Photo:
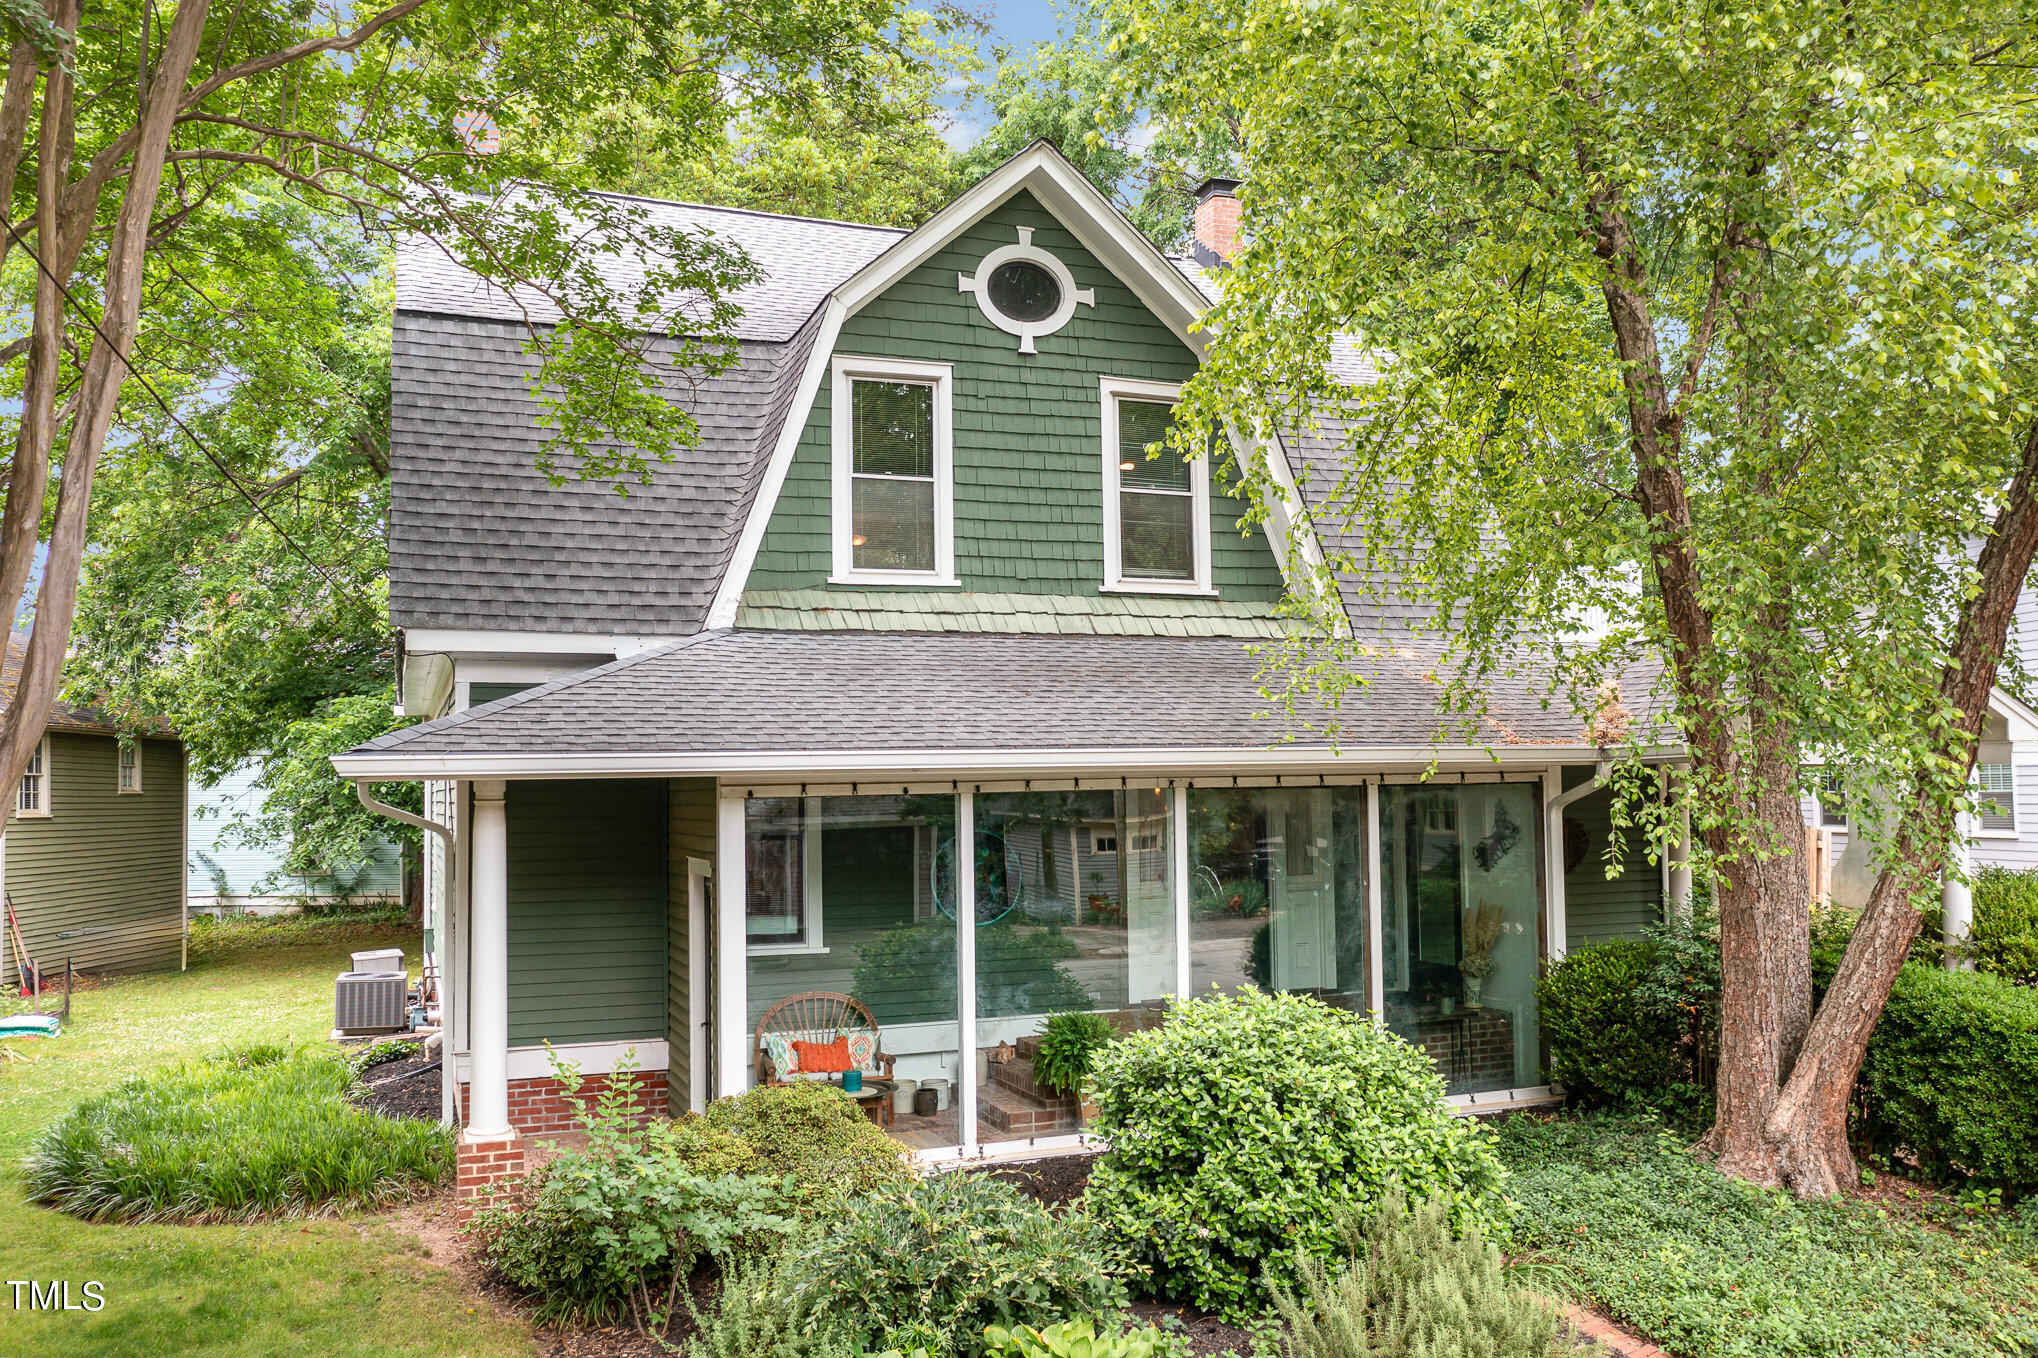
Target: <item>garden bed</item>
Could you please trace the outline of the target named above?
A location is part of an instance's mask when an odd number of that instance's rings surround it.
[[[372,1066],[362,1072],[361,1079],[365,1088],[355,1096],[355,1102],[363,1108],[394,1118],[436,1122],[442,1117],[442,1064],[438,1053],[418,1052],[406,1057]]]

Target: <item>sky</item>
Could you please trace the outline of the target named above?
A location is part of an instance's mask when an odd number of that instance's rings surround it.
[[[1022,56],[1037,44],[1053,41],[1057,37],[1059,16],[1052,0],[960,0],[965,8],[986,19],[989,31],[979,40],[978,49],[988,64],[993,58],[993,49],[1001,44],[1009,48],[1015,56]],[[951,103],[954,116],[944,135],[951,146],[961,150],[974,143],[983,130],[982,124],[988,112],[981,104],[969,109],[958,109]]]

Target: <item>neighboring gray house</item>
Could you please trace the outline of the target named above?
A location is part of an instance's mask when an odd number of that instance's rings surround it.
[[[348,901],[365,905],[401,902],[403,895],[400,856],[394,843],[381,840],[368,860],[327,880],[305,880],[281,876],[282,855],[274,849],[247,845],[228,832],[237,816],[258,814],[266,794],[257,784],[259,768],[250,763],[236,768],[209,788],[193,781],[188,793],[189,807],[187,892],[192,912],[219,913],[230,910],[269,913],[308,905],[327,905]]]
[[[702,441],[620,499],[606,485],[550,485],[533,464],[546,436],[528,378],[525,315],[551,319],[540,298],[505,299],[426,248],[399,252],[392,376],[391,614],[402,635],[401,702],[420,723],[335,758],[345,778],[426,784],[428,936],[444,980],[449,1117],[463,1123],[461,1193],[517,1166],[522,1135],[567,1126],[551,1053],[597,1076],[632,1058],[653,1077],[659,1107],[682,1111],[785,1069],[756,1031],[774,1005],[813,989],[850,995],[871,1010],[898,1075],[952,1093],[944,1112],[898,1117],[894,1131],[932,1159],[1072,1142],[1072,1112],[1030,1081],[1023,1053],[1049,1013],[1080,1008],[1143,1024],[1170,998],[1259,982],[1374,1014],[1432,1056],[1460,1110],[1548,1100],[1534,990],[1545,963],[1578,941],[1633,932],[1688,886],[1685,874],[1632,858],[1607,882],[1599,748],[1580,723],[1524,689],[1494,693],[1489,718],[1465,732],[1438,711],[1438,691],[1377,598],[1343,599],[1352,634],[1380,643],[1368,689],[1347,696],[1335,745],[1317,708],[1270,718],[1255,647],[1286,635],[1280,600],[1325,548],[1299,524],[1337,450],[1320,436],[1234,445],[1284,487],[1264,532],[1202,459],[1149,457],[1200,354],[1208,274],[1146,241],[1057,151],[1034,145],[911,232],[682,204],[646,205],[665,224],[712,230],[756,259],[730,371],[666,389],[700,420]],[[1212,180],[1198,196],[1200,258],[1229,241],[1234,185]]]

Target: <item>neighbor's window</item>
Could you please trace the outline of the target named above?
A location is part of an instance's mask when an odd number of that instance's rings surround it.
[[[20,781],[17,797],[17,815],[49,815],[48,762],[48,740],[46,736],[33,750]]]
[[[1841,777],[1837,774],[1825,774],[1820,780],[1817,798],[1820,809],[1820,824],[1824,827],[1845,828],[1848,824],[1846,807]]]
[[[944,580],[953,572],[948,538],[949,490],[947,367],[872,361],[863,366],[837,365],[835,395],[840,406],[835,429],[836,575],[850,578]]]
[[[118,752],[118,771],[117,792],[124,794],[136,794],[141,792],[141,773],[138,746],[128,745],[120,748]]]
[[[1985,831],[2016,831],[2013,766],[2009,764],[1982,764],[1977,767],[1977,779],[1983,799],[1979,816],[1979,827]]]
[[[1149,452],[1166,439],[1173,411],[1172,389],[1151,384],[1115,383],[1105,382],[1107,588],[1197,590],[1208,589],[1207,458],[1188,461],[1164,447],[1150,457]]]

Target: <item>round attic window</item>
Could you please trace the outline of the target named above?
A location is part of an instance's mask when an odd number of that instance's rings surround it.
[[[992,272],[988,281],[989,301],[996,310],[1011,320],[1022,323],[1038,323],[1051,318],[1060,307],[1061,291],[1059,283],[1048,270],[1028,260],[1012,260],[1001,265]]]
[[[1035,340],[1054,334],[1068,322],[1078,305],[1095,307],[1094,290],[1076,287],[1071,271],[1052,253],[1033,244],[1031,227],[1018,227],[1018,242],[995,249],[983,258],[974,274],[957,274],[959,291],[973,293],[986,319],[1001,330],[1018,337],[1020,353],[1035,353]]]

